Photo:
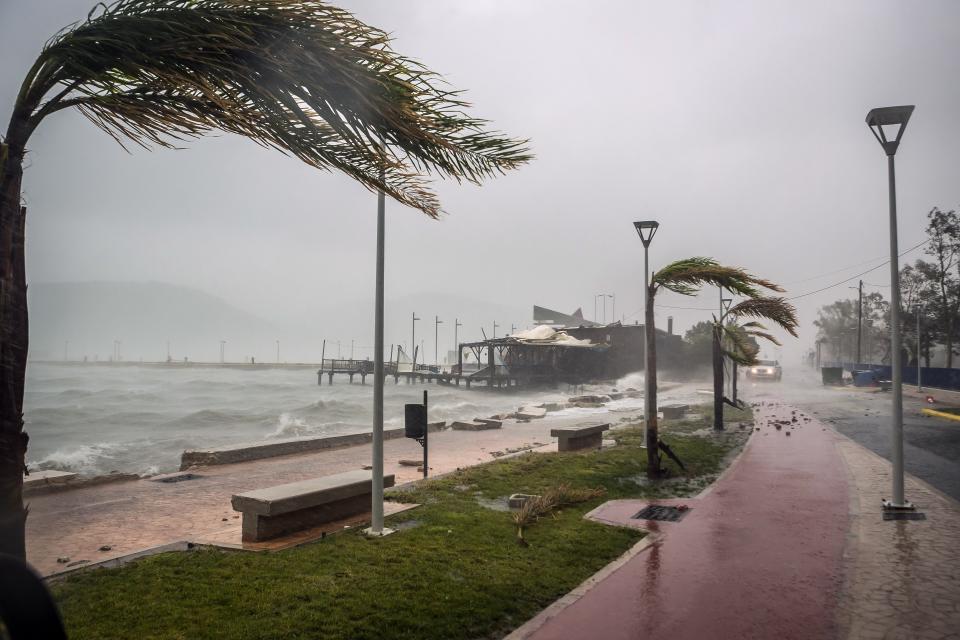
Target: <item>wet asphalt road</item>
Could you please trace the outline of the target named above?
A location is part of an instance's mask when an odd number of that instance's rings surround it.
[[[890,395],[849,389],[823,388],[810,373],[785,371],[782,382],[750,386],[745,396],[752,400],[777,399],[797,406],[830,423],[842,434],[889,460],[891,448]],[[904,396],[904,458],[907,471],[955,499],[960,501],[960,422],[924,416],[919,411],[926,406],[920,399]]]

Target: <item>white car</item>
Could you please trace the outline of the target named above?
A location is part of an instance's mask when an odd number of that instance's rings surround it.
[[[774,360],[760,360],[757,364],[748,368],[745,375],[748,380],[759,380],[780,381],[782,376],[782,369],[778,361]]]

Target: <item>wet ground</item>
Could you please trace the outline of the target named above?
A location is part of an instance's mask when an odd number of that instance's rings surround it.
[[[868,389],[822,387],[811,372],[799,371],[786,371],[782,383],[767,383],[754,385],[745,390],[746,397],[757,399],[778,398],[802,408],[826,422],[839,432],[889,461],[891,446],[890,412],[892,403],[890,394]],[[921,409],[931,406],[920,396],[904,394],[904,462],[906,471],[925,481],[955,499],[960,501],[960,422],[922,415]],[[906,393],[914,389],[905,386]]]

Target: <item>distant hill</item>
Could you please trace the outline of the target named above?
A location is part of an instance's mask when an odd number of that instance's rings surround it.
[[[275,328],[267,321],[237,308],[214,296],[191,288],[156,282],[65,282],[30,284],[28,291],[30,318],[30,346],[32,359],[63,359],[65,345],[69,359],[107,360],[114,354],[114,340],[119,340],[123,360],[162,360],[166,358],[168,340],[173,359],[216,361],[219,357],[219,340],[227,340],[228,359],[235,361],[249,353],[271,353]]]

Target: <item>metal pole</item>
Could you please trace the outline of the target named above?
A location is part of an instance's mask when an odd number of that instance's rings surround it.
[[[280,341],[276,339],[276,345],[277,349],[276,350],[277,354],[276,356],[276,360],[279,365],[280,361]]]
[[[372,447],[372,480],[371,535],[383,535],[384,514],[383,481],[384,470],[383,449],[383,398],[384,376],[383,350],[384,336],[384,249],[385,227],[385,196],[382,190],[378,192],[376,268],[374,371],[374,397]],[[381,169],[381,182],[384,178],[384,171]]]
[[[916,319],[917,341],[917,391],[922,392],[921,363],[921,328],[920,319],[922,308],[923,307],[918,305],[916,312],[917,317]]]
[[[427,412],[428,402],[428,393],[426,388],[423,393],[423,400],[425,420],[426,424],[425,425],[423,447],[423,477],[427,479],[429,470],[428,463],[428,445],[429,421]]]
[[[649,330],[647,318],[650,317],[648,310],[649,300],[649,273],[648,246],[644,242],[644,280],[643,288],[644,327],[643,334],[645,349],[647,344],[647,333]],[[645,391],[644,396],[644,423],[642,443],[646,446],[647,440],[647,428],[650,423],[651,417],[651,401],[650,394]],[[645,366],[645,380],[649,372]]]
[[[860,279],[858,289],[858,316],[857,339],[856,361],[855,366],[858,366],[861,362],[861,348],[862,326],[862,297],[863,281]]]
[[[902,386],[902,366],[900,312],[900,289],[899,276],[896,198],[894,155],[888,157],[890,252],[891,294],[891,335],[892,357],[892,452],[893,474],[893,499],[887,506],[891,508],[912,508],[911,504],[906,502],[904,492],[903,429]]]

